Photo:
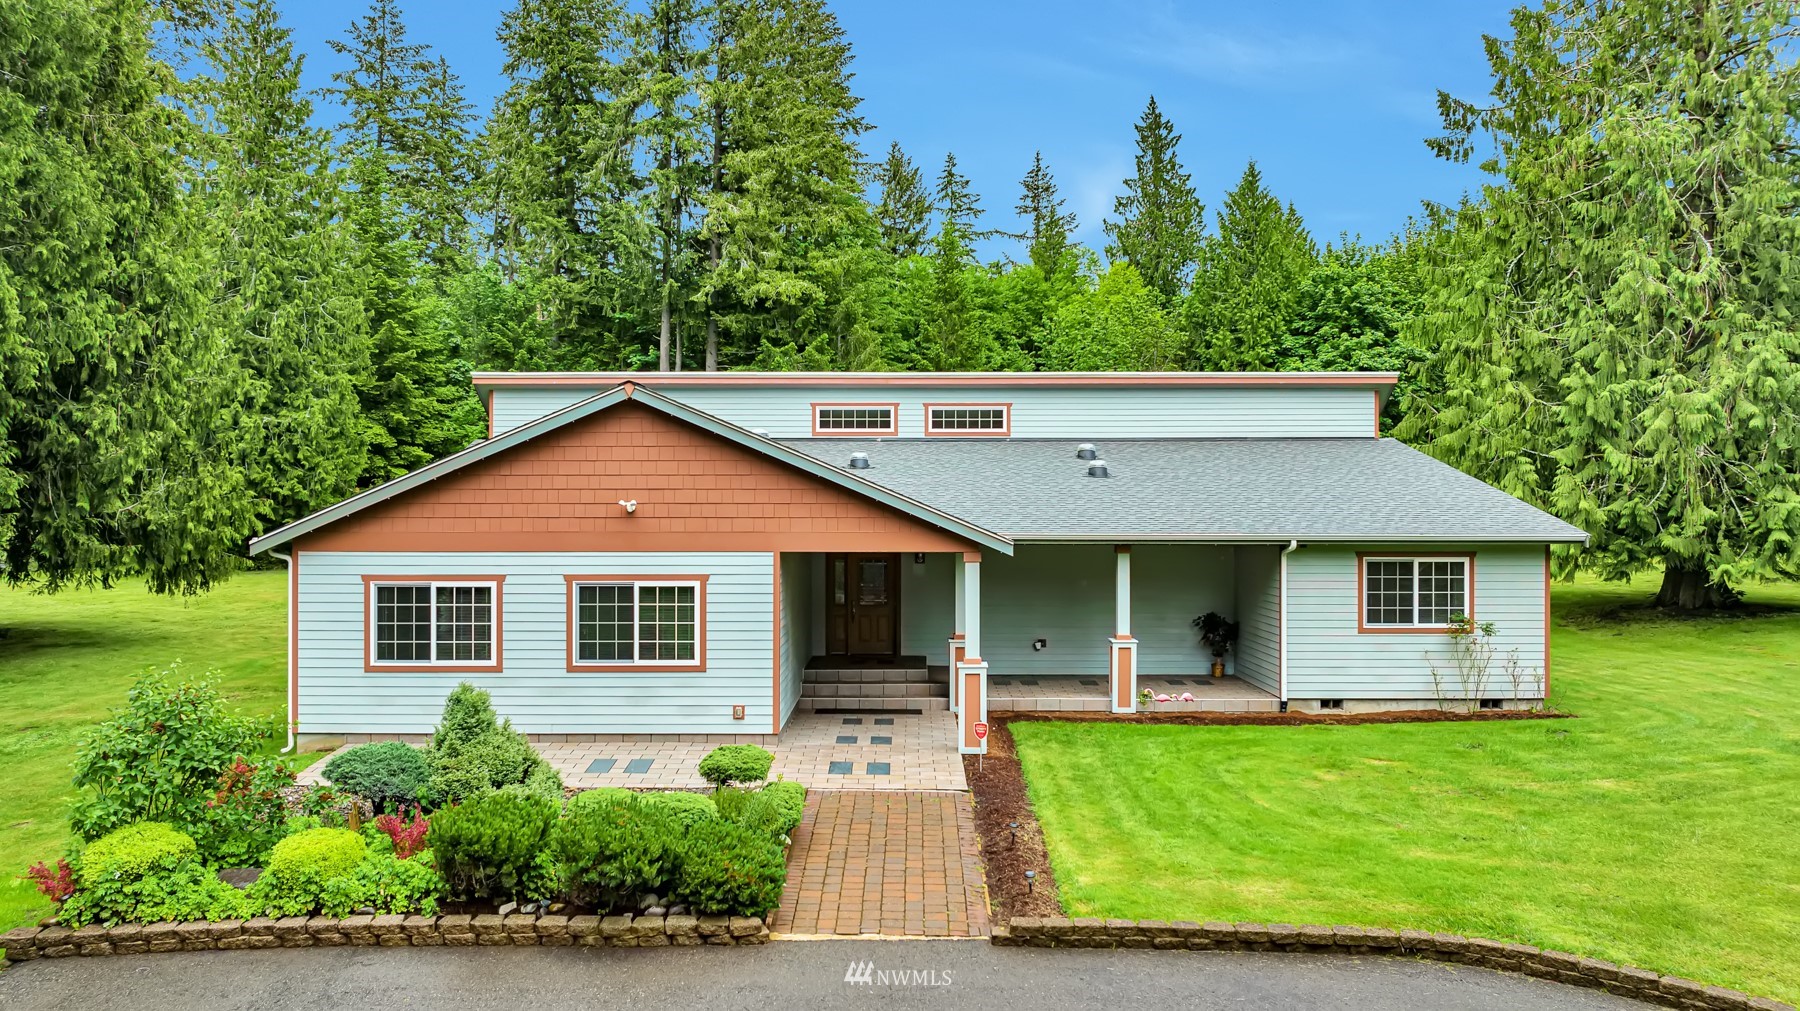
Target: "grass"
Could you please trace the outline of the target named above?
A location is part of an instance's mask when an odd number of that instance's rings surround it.
[[[137,585],[46,596],[0,587],[0,764],[7,786],[0,794],[0,931],[37,919],[50,909],[29,883],[16,879],[31,862],[60,856],[68,840],[66,817],[75,748],[84,733],[123,702],[132,680],[143,670],[182,661],[192,674],[215,668],[223,694],[242,712],[280,716],[284,710],[286,592],[283,572],[252,572],[238,575],[209,594],[187,600],[154,596]]]
[[[1411,927],[1476,935],[1581,953],[1792,1001],[1800,997],[1800,863],[1793,844],[1800,788],[1800,609],[1800,586],[1765,586],[1750,596],[1771,612],[1739,618],[1665,619],[1621,607],[1645,598],[1648,589],[1582,582],[1554,591],[1553,703],[1580,720],[1330,727],[1198,727],[1049,723],[1012,724],[1032,800],[1045,831],[1063,903],[1070,915]]]

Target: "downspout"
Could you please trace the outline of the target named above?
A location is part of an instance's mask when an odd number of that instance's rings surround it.
[[[1278,583],[1278,697],[1284,708],[1288,698],[1287,679],[1288,653],[1287,648],[1288,624],[1288,555],[1299,547],[1297,539],[1291,539],[1289,545],[1280,552]]]
[[[294,700],[296,676],[294,644],[296,632],[297,601],[290,599],[288,603],[288,641],[286,645],[287,673],[286,710],[286,744],[282,754],[293,754],[296,748]],[[290,597],[295,591],[293,576],[293,562],[291,554],[271,551],[271,555],[283,561],[288,573],[287,580]]]

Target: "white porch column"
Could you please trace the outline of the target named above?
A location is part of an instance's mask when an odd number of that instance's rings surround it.
[[[965,600],[965,569],[961,554],[953,559],[954,587],[953,632],[949,639],[949,704],[952,712],[960,712],[961,687],[958,668],[965,656],[965,627],[964,622]]]
[[[959,752],[965,754],[984,754],[987,749],[985,738],[976,737],[976,726],[987,722],[987,681],[988,665],[980,659],[981,639],[980,602],[980,556],[978,552],[965,552],[959,567],[962,571],[964,588],[961,625],[963,632],[963,658],[957,662],[954,677],[960,684],[958,702]]]
[[[1137,706],[1136,652],[1138,645],[1131,632],[1131,553],[1129,545],[1116,545],[1115,550],[1116,565],[1115,580],[1115,632],[1109,639],[1111,663],[1110,668],[1110,691],[1111,711],[1115,713],[1135,713]]]

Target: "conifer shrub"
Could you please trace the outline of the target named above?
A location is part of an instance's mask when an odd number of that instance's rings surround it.
[[[431,762],[424,751],[401,741],[366,744],[351,748],[330,759],[322,771],[324,776],[336,787],[367,799],[377,812],[397,812],[419,800],[432,776]]]
[[[444,877],[450,897],[461,900],[484,899],[526,901],[547,898],[556,891],[555,861],[549,845],[558,812],[557,805],[544,797],[519,788],[484,793],[433,814],[429,836],[439,872]]]
[[[698,767],[699,774],[715,787],[760,782],[766,779],[775,757],[767,750],[752,744],[721,745],[703,757]]]

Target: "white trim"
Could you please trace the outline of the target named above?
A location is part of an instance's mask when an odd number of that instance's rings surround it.
[[[287,612],[287,641],[284,645],[286,677],[283,684],[284,706],[287,712],[287,724],[286,743],[282,754],[295,753],[296,746],[297,715],[295,711],[294,679],[296,674],[296,658],[295,639],[297,632],[297,599],[288,599]],[[284,561],[284,585],[290,598],[298,596],[293,575],[292,553],[271,552],[272,556]]]
[[[963,559],[962,564],[964,571],[964,613],[963,628],[965,647],[965,656],[981,659],[981,607],[980,562]]]
[[[930,435],[975,435],[996,436],[1011,432],[1011,405],[1006,403],[969,403],[965,404],[926,404],[925,432]],[[991,428],[944,428],[935,423],[937,413],[944,411],[998,411],[1000,416],[998,426]]]
[[[1288,556],[1300,547],[1298,540],[1290,540],[1289,544],[1279,552],[1278,591],[1278,626],[1277,630],[1278,646],[1278,699],[1284,702],[1288,699],[1287,689],[1288,653],[1287,647],[1288,635]]]
[[[1131,551],[1127,546],[1125,550],[1115,550],[1115,636],[1130,638],[1131,633],[1132,602],[1131,591]]]
[[[1109,645],[1111,665],[1108,678],[1109,698],[1109,710],[1116,714],[1133,713],[1137,712],[1138,696],[1138,684],[1137,663],[1139,642],[1134,639],[1109,637]],[[1121,672],[1129,684],[1126,696],[1130,701],[1127,706],[1121,707],[1118,701],[1120,695],[1118,679]]]
[[[1359,627],[1370,629],[1443,629],[1455,614],[1467,615],[1471,614],[1472,580],[1470,574],[1472,555],[1362,555],[1359,561],[1362,569],[1358,583],[1362,591],[1358,606]],[[1414,620],[1408,623],[1371,621],[1369,608],[1370,578],[1368,565],[1374,562],[1406,562],[1412,565],[1411,586],[1413,599],[1409,608]],[[1460,607],[1453,607],[1444,621],[1420,621],[1420,579],[1418,568],[1421,562],[1452,562],[1462,565],[1462,602]]]
[[[851,403],[813,404],[813,430],[821,436],[877,436],[898,434],[898,408],[890,403],[855,404]],[[889,422],[884,426],[875,428],[826,427],[821,423],[823,414],[828,411],[877,411],[886,413]]]
[[[704,667],[702,638],[705,633],[705,616],[703,612],[705,593],[703,583],[698,580],[663,579],[641,580],[617,579],[590,579],[567,582],[568,609],[566,630],[570,665],[578,668],[613,669],[628,669],[634,667],[690,667],[699,671]],[[579,591],[584,586],[623,586],[631,588],[632,625],[631,660],[582,660],[579,655],[580,650],[578,609]],[[687,660],[644,659],[640,657],[643,640],[639,589],[645,587],[666,587],[691,587],[694,591],[694,657]]]
[[[493,580],[442,580],[423,576],[419,578],[393,578],[369,581],[365,634],[367,642],[368,667],[387,667],[439,666],[463,668],[478,667],[500,669],[501,583]],[[437,591],[440,587],[484,587],[490,590],[489,611],[489,660],[437,659],[438,606]],[[428,588],[428,605],[430,609],[428,659],[379,659],[377,610],[381,587],[413,587],[424,586]]]

